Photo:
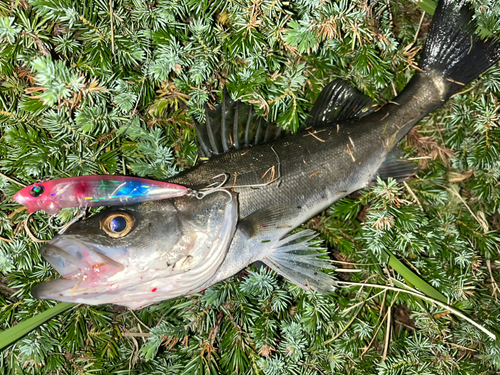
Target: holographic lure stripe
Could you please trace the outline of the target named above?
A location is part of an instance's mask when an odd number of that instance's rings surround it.
[[[42,210],[50,214],[54,214],[67,207],[79,207],[112,206],[139,203],[182,196],[187,194],[192,190],[180,185],[128,176],[104,175],[85,176],[66,178],[49,181],[28,186],[15,194],[14,199],[19,203],[27,207],[29,213]]]

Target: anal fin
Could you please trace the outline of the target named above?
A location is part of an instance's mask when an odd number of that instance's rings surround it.
[[[401,159],[401,152],[399,148],[395,148],[390,152],[387,155],[386,159],[379,168],[373,179],[376,180],[376,176],[379,175],[383,179],[393,178],[399,181],[402,181],[415,174],[420,170],[418,164],[412,163],[408,161]]]

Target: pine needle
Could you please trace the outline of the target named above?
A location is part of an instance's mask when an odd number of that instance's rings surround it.
[[[23,184],[10,177],[5,175],[2,173],[0,173],[0,176],[8,180],[9,181],[14,183],[22,187],[23,187],[27,186]]]

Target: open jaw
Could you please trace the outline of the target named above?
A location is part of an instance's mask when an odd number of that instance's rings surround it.
[[[105,254],[106,250],[114,251],[118,258],[127,252],[116,252],[117,249],[100,249],[90,244],[85,243],[70,235],[59,235],[41,249],[42,256],[61,274],[61,278],[38,284],[32,290],[32,295],[39,299],[51,299],[60,301],[95,305],[111,303],[126,306],[133,309],[141,308],[152,303],[151,295],[159,296],[164,292],[169,292],[176,287],[170,283],[162,286],[158,278],[162,274],[154,271],[142,272],[115,261]]]
[[[121,279],[120,275],[126,267],[110,258],[97,248],[79,241],[72,236],[58,236],[41,249],[41,254],[54,268],[60,274],[61,278],[40,284],[33,288],[32,293],[35,298],[44,299],[52,299],[71,302],[82,302],[89,303],[89,299],[95,298],[105,292],[109,292],[120,288],[115,279]]]
[[[112,303],[137,309],[168,299],[197,292],[211,278],[222,262],[225,256],[230,236],[223,239],[217,237],[218,241],[209,246],[200,246],[200,255],[193,257],[183,257],[168,267],[135,269],[133,265],[129,265],[123,257],[126,251],[115,248],[99,248],[70,235],[59,235],[47,245],[41,249],[42,256],[61,274],[61,278],[36,285],[32,290],[33,297],[41,299],[52,299],[61,301],[94,305]],[[123,260],[123,264],[115,261],[105,254],[113,252],[113,258]],[[193,262],[185,262],[188,258]]]

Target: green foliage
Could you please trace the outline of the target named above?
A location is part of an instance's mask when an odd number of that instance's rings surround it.
[[[340,76],[382,104],[405,86],[414,71],[430,17],[425,15],[420,31],[421,5],[432,10],[433,2],[390,1],[270,1],[118,0],[108,1],[33,0],[0,2],[0,217],[0,329],[18,326],[54,306],[52,302],[34,300],[29,292],[34,285],[57,276],[54,270],[38,255],[41,244],[55,235],[43,211],[28,216],[11,198],[20,187],[41,179],[91,174],[123,174],[165,179],[194,164],[197,152],[192,117],[204,121],[204,103],[218,101],[225,86],[233,98],[252,104],[257,112],[286,129],[297,130],[321,90],[332,79]],[[343,287],[328,295],[305,292],[266,268],[251,268],[194,296],[165,301],[133,313],[114,306],[79,306],[46,322],[19,341],[3,350],[0,360],[0,374],[309,374],[451,374],[492,373],[500,370],[500,345],[470,324],[439,307],[404,293],[368,287]],[[490,69],[468,89],[422,121],[403,144],[405,156],[419,160],[422,170],[405,185],[394,181],[379,182],[338,202],[305,226],[318,230],[332,252],[340,281],[402,286],[415,280],[408,271],[424,280],[475,321],[499,335],[498,279],[500,212],[500,105],[500,67]],[[497,1],[473,1],[480,29],[497,36],[500,31]],[[75,211],[66,209],[56,216],[56,224],[67,223]]]
[[[0,38],[1,38],[7,41],[11,44],[15,42],[15,38],[17,34],[21,31],[21,27],[15,27],[14,24],[14,18],[12,17],[3,17],[5,18],[0,18]]]
[[[84,86],[83,84],[84,78],[71,71],[70,69],[67,69],[62,61],[58,61],[54,62],[50,59],[46,58],[37,58],[32,63],[32,70],[37,73],[35,79],[45,90],[38,96],[44,105],[52,106],[56,103],[60,104],[63,100],[68,98],[81,90]]]

